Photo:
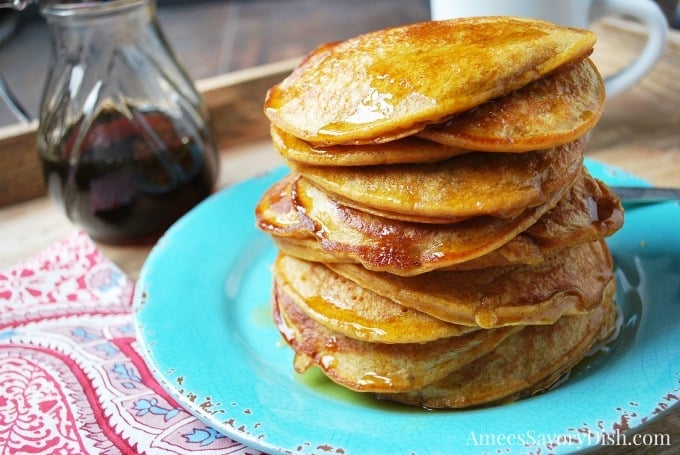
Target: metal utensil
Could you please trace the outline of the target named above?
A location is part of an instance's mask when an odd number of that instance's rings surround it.
[[[625,203],[637,203],[639,204],[652,203],[673,200],[680,200],[680,188],[646,187],[610,186],[611,190],[620,197],[621,201]]]

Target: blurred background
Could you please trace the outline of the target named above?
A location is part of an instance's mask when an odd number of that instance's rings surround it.
[[[322,43],[345,39],[374,29],[426,20],[430,17],[429,0],[168,0],[158,0],[158,18],[168,40],[191,77],[196,80],[303,55]],[[50,49],[45,21],[34,6],[20,12],[0,8],[0,73],[32,117],[37,117],[42,89],[48,64]],[[680,28],[680,9],[678,0],[656,0],[665,12],[670,24],[676,28]],[[0,102],[0,127],[17,123],[17,119],[4,103]]]

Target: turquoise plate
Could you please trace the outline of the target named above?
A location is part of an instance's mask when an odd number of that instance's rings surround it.
[[[635,443],[630,431],[662,413],[680,398],[680,206],[675,202],[627,208],[625,226],[608,240],[615,260],[618,285],[616,298],[624,316],[620,336],[605,350],[585,360],[562,385],[552,391],[507,405],[460,411],[432,411],[380,402],[367,395],[346,391],[314,371],[299,375],[292,368],[292,351],[283,343],[270,318],[271,265],[277,252],[268,237],[256,229],[253,209],[263,192],[287,171],[282,168],[217,193],[178,221],[154,248],[143,267],[135,295],[134,308],[139,345],[147,363],[162,386],[190,412],[215,429],[253,448],[272,453],[381,454],[491,453],[572,453],[602,442],[610,444]],[[619,170],[589,160],[586,164],[595,176],[616,185],[645,184],[642,180]]]

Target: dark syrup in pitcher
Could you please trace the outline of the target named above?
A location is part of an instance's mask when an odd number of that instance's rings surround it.
[[[93,239],[112,244],[147,243],[154,240],[181,216],[212,192],[218,173],[218,158],[207,131],[189,135],[182,132],[181,125],[163,113],[151,111],[130,111],[132,115],[126,116],[115,110],[103,110],[87,127],[82,120],[70,127],[63,139],[52,152],[42,154],[43,169],[49,192],[63,206],[69,218],[84,229]]]

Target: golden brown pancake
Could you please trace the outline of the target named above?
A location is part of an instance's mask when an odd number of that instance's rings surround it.
[[[272,235],[277,245],[289,254],[305,259],[326,262],[359,262],[371,270],[380,270],[402,275],[410,275],[462,263],[484,255],[496,249],[536,222],[539,217],[557,204],[563,193],[557,193],[553,201],[525,212],[511,219],[503,219],[492,217],[478,217],[454,224],[424,224],[387,219],[338,204],[313,185],[293,174],[286,179],[290,186],[290,202],[288,206],[294,213],[278,214],[270,202],[270,194],[266,193],[255,211],[259,227]],[[525,260],[530,260],[528,247],[520,251],[513,247],[512,251]],[[278,218],[285,220],[289,224],[278,226]],[[537,261],[541,259],[535,252],[533,259]],[[297,251],[290,251],[297,245]]]
[[[388,218],[427,223],[449,223],[486,215],[502,218],[512,218],[526,210],[547,203],[553,196],[572,184],[582,167],[585,137],[576,141],[547,150],[517,154],[470,153],[435,163],[386,165],[380,166],[345,167],[311,166],[291,161],[292,168],[343,204]]]
[[[527,237],[520,235],[498,249],[477,258],[464,262],[442,267],[432,267],[433,263],[425,264],[420,270],[397,270],[398,274],[387,269],[387,273],[393,273],[398,276],[411,276],[435,270],[457,271],[466,270],[476,270],[484,268],[523,264],[538,265],[546,259],[545,251],[539,248]],[[336,255],[332,252],[324,249],[322,244],[313,239],[292,239],[281,237],[273,237],[274,244],[282,252],[288,255],[307,260],[329,264],[336,263],[354,263],[351,258]],[[390,265],[386,265],[382,268],[389,269]],[[376,271],[386,271],[384,270],[368,269]]]
[[[407,343],[399,344],[371,343],[357,340],[329,330],[306,315],[286,294],[276,289],[273,305],[274,321],[285,340],[295,351],[295,368],[300,374],[316,363],[331,380],[348,388],[358,391],[387,393],[412,390],[425,387],[445,377],[451,372],[489,352],[519,328],[510,327],[493,330],[481,330],[460,336],[449,337],[426,343]]]
[[[300,218],[294,200],[291,196],[292,185],[295,180],[292,175],[288,176],[276,182],[268,188],[258,203],[255,210],[258,227],[262,230],[273,236],[279,236],[305,238],[314,238],[313,225]]]
[[[545,149],[575,140],[594,127],[601,115],[605,97],[604,84],[598,70],[589,58],[534,82],[516,91],[476,107],[472,110],[454,117],[442,124],[432,125],[418,134],[422,137],[454,147],[493,152],[521,152]]]
[[[277,246],[288,254],[308,260],[324,262],[356,262],[371,270],[388,272],[400,275],[414,275],[437,269],[469,269],[516,264],[537,264],[561,248],[603,238],[615,232],[623,222],[622,210],[618,199],[606,186],[594,180],[584,169],[582,174],[564,197],[556,197],[554,209],[550,204],[527,211],[512,219],[506,220],[489,217],[480,217],[449,225],[433,225],[395,221],[375,216],[338,204],[321,191],[295,175],[289,175],[281,184],[288,189],[265,192],[256,210],[258,226],[272,235]]]
[[[438,161],[467,153],[470,151],[459,147],[452,147],[413,136],[385,143],[366,145],[315,145],[302,140],[272,126],[271,135],[274,146],[285,160],[320,166],[358,166],[409,163],[418,163]]]
[[[280,254],[275,262],[273,271],[277,292],[286,295],[301,310],[309,317],[330,330],[361,341],[387,343],[422,343],[448,337],[457,336],[471,332],[474,328],[457,325],[445,322],[420,312],[401,306],[386,298],[378,295],[336,274],[320,263],[310,262]]]
[[[545,252],[551,252],[562,247],[599,239],[610,236],[622,227],[624,220],[624,212],[619,197],[604,183],[588,175],[580,180],[560,201],[557,206],[526,230],[523,235],[528,237]]]
[[[537,266],[524,265],[464,271],[435,271],[408,277],[399,276],[383,272],[373,272],[355,264],[327,263],[331,270],[363,287],[406,307],[426,313],[436,318],[456,324],[473,325],[489,329],[508,325],[527,324],[551,324],[564,315],[582,314],[588,312],[601,300],[605,287],[613,281],[612,262],[606,243],[601,240],[561,250]]]
[[[462,408],[481,405],[533,395],[548,388],[566,374],[584,358],[595,344],[608,338],[615,328],[617,311],[612,301],[614,287],[610,286],[600,305],[590,314],[579,316],[565,316],[553,325],[541,326],[529,326],[507,338],[490,353],[455,371],[442,380],[421,390],[396,394],[381,394],[380,398],[431,408]]]
[[[571,62],[578,61],[589,55],[596,40],[592,32],[559,26],[537,20],[501,17],[480,17],[414,24],[371,32],[339,43],[322,46],[309,54],[288,77],[268,91],[265,102],[265,113],[275,126],[308,142],[334,144],[376,143],[400,138],[422,130],[427,123],[437,122],[520,88]]]

